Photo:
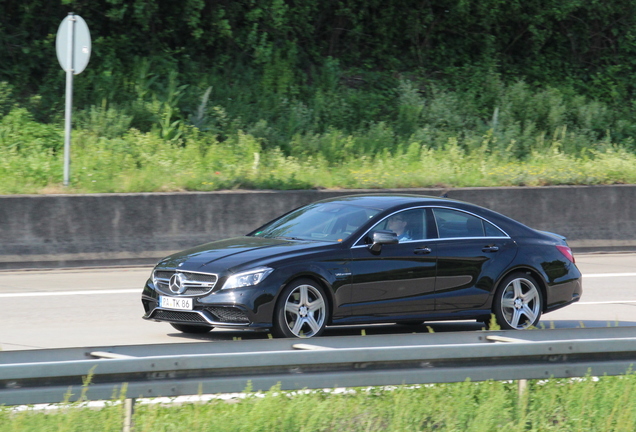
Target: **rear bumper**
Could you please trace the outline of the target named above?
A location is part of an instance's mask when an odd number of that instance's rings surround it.
[[[553,294],[558,294],[558,300],[548,305],[547,306],[545,312],[550,312],[564,307],[579,301],[582,295],[582,280],[580,276],[579,278],[560,284],[556,287],[552,287]]]

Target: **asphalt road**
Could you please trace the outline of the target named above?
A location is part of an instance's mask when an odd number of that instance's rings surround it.
[[[259,339],[268,337],[267,333],[215,330],[204,336],[182,335],[167,324],[150,322],[140,319],[143,313],[140,298],[141,288],[151,271],[151,267],[78,269],[34,271],[0,271],[0,350],[23,350],[27,349],[194,342],[205,340]],[[539,326],[559,328],[622,326],[636,326],[636,254],[576,255],[578,265],[584,275],[582,300],[578,303],[543,316]],[[473,321],[428,323],[419,326],[389,325],[350,326],[327,329],[326,335],[345,335],[391,333],[426,332],[431,328],[436,332],[479,330],[482,326]]]

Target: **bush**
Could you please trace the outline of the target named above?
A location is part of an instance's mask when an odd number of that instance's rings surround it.
[[[337,61],[329,61],[307,73],[316,79],[314,84],[301,86],[298,76],[284,84],[251,69],[218,69],[198,74],[198,81],[188,81],[190,75],[178,73],[171,61],[137,60],[131,79],[114,84],[130,92],[75,111],[72,145],[72,192],[126,192],[252,188],[286,189],[319,187],[374,188],[398,187],[593,184],[635,182],[630,164],[634,159],[636,123],[626,110],[577,94],[572,87],[537,87],[520,80],[506,85],[498,74],[486,71],[457,86],[445,80],[430,81],[421,75],[397,75],[341,69]],[[0,119],[0,193],[37,193],[60,190],[63,136],[61,117],[49,124],[36,119],[40,98],[33,98],[23,106],[15,102],[10,85],[0,86],[0,106],[7,111]],[[291,67],[281,59],[280,67]]]

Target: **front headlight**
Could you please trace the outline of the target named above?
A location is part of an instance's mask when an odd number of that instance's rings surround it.
[[[256,285],[265,279],[265,278],[274,270],[268,267],[260,267],[251,270],[235,274],[229,277],[223,285],[222,289],[229,289],[243,287],[252,286]]]

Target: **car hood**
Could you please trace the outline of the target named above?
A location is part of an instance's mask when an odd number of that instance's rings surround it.
[[[216,273],[228,271],[232,273],[234,269],[257,262],[286,255],[292,255],[296,253],[333,246],[333,243],[254,237],[237,237],[204,244],[176,253],[161,260],[157,266],[164,268],[177,268],[183,271],[212,271]]]

